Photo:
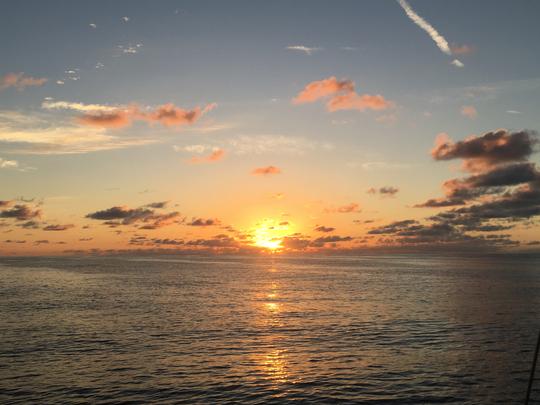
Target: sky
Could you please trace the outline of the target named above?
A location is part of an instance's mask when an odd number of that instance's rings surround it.
[[[537,23],[540,3],[534,1],[346,0],[338,2],[318,1],[116,1],[112,2],[30,1],[4,2],[0,23],[0,255],[18,255],[147,251],[232,253],[353,252],[388,250],[514,251],[539,249],[540,243],[540,176],[537,132],[540,109],[540,27]]]

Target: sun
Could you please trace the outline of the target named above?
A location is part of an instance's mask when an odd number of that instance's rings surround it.
[[[283,224],[283,222],[279,223],[272,219],[264,219],[258,223],[254,230],[253,239],[253,245],[257,247],[263,248],[273,252],[280,251],[283,247],[283,237],[289,231],[288,226]]]

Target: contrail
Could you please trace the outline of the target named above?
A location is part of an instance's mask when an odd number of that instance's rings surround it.
[[[430,36],[442,52],[448,55],[452,55],[452,52],[448,43],[444,37],[438,33],[436,29],[414,11],[411,7],[406,0],[398,0],[398,2],[405,11],[408,17],[417,25],[429,34]]]

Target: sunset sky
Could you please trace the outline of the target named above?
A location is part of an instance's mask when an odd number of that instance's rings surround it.
[[[359,251],[374,249],[538,249],[540,242],[540,173],[538,167],[540,96],[540,2],[522,1],[357,0],[353,1],[116,1],[112,2],[30,1],[4,2],[0,19],[0,254],[41,254],[142,249],[225,252],[273,251],[278,252]]]

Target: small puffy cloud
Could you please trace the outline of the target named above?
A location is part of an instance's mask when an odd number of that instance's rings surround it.
[[[124,22],[128,22],[130,21],[130,17],[126,16],[124,16],[120,19]]]
[[[95,29],[96,27],[97,29],[97,24],[93,23],[90,23],[89,25],[90,27]]]
[[[375,110],[384,110],[393,107],[394,103],[387,100],[381,95],[357,94],[355,90],[355,83],[349,80],[339,80],[333,76],[322,80],[309,83],[296,97],[291,100],[293,104],[311,103],[321,99],[329,98],[326,105],[328,111],[332,112],[340,110],[353,110],[364,111],[368,109]]]
[[[477,117],[477,111],[475,107],[474,106],[466,105],[461,107],[461,114],[466,117],[473,119]]]
[[[392,107],[393,103],[387,100],[382,95],[371,95],[367,94],[359,95],[355,93],[349,93],[347,94],[337,95],[327,102],[327,109],[332,112],[340,110],[353,110],[364,111],[368,109],[375,110],[384,110]]]
[[[333,227],[328,227],[321,225],[314,227],[314,229],[318,232],[323,232],[325,233],[332,232],[336,229]]]
[[[354,83],[349,80],[339,80],[333,76],[319,81],[314,81],[305,86],[305,87],[292,101],[294,104],[311,103],[323,98],[337,94],[341,92],[350,92],[354,91]]]
[[[464,44],[462,45],[452,44],[450,47],[451,50],[453,55],[467,55],[472,53],[475,51],[475,47],[471,45]]]
[[[269,166],[261,167],[257,168],[252,171],[252,175],[260,176],[264,176],[278,174],[282,173],[280,168],[271,165]]]
[[[56,224],[52,225],[48,225],[43,228],[44,231],[64,231],[75,227],[74,226],[73,224],[65,224],[63,225],[59,224]]]
[[[369,194],[379,194],[380,196],[387,197],[392,197],[396,194],[398,193],[399,189],[395,187],[389,186],[385,186],[377,189],[372,187],[367,190],[368,195]]]
[[[192,220],[186,224],[189,226],[196,226],[200,227],[211,226],[216,226],[221,224],[221,223],[218,219],[212,218],[207,219],[201,218],[192,218]]]
[[[129,114],[125,111],[117,111],[115,112],[102,112],[87,114],[85,114],[77,118],[78,123],[89,126],[93,126],[103,128],[118,128],[125,127],[131,124],[131,118]]]
[[[326,213],[357,213],[361,211],[360,209],[360,205],[357,203],[351,202],[350,204],[334,207],[328,207],[324,209],[325,214]]]
[[[35,78],[30,76],[26,76],[22,71],[18,73],[9,73],[4,76],[0,80],[0,91],[12,87],[20,91],[24,90],[27,87],[37,87],[41,86],[46,83],[48,79],[44,78]]]
[[[451,64],[457,67],[462,68],[465,66],[460,60],[456,59],[455,59],[451,61]]]
[[[206,156],[195,156],[190,159],[190,163],[196,164],[205,163],[211,163],[216,162],[222,159],[225,155],[225,151],[222,149],[216,148],[216,149]]]
[[[0,169],[15,168],[16,168],[20,165],[19,164],[16,160],[8,160],[1,158],[0,159]]]
[[[287,46],[286,49],[289,50],[298,51],[306,54],[307,55],[311,55],[315,52],[323,49],[319,47],[309,47],[302,45],[293,45],[291,46]]]

